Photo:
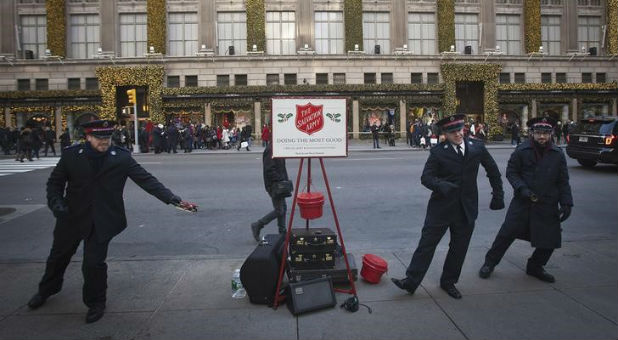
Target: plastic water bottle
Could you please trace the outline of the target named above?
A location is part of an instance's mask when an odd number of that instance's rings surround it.
[[[235,298],[243,298],[246,296],[246,292],[242,285],[242,283],[240,279],[240,269],[236,269],[234,272],[233,277],[231,281],[232,291],[232,297]]]

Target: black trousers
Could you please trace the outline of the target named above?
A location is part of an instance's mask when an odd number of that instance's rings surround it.
[[[45,142],[45,146],[44,151],[45,156],[47,156],[48,152],[48,148],[52,148],[51,149],[52,152],[55,156],[56,154],[54,143],[55,142],[51,141],[49,142]]]
[[[268,224],[275,219],[277,219],[278,232],[281,234],[286,232],[286,222],[285,224],[287,207],[285,197],[271,197],[273,208],[273,210],[258,220],[258,222],[262,227]]]
[[[58,223],[54,231],[54,239],[50,254],[47,260],[45,272],[39,284],[39,294],[46,296],[53,295],[61,290],[65,271],[82,240],[80,235],[73,230],[69,225]],[[84,248],[82,268],[83,277],[84,281],[82,293],[83,302],[86,306],[91,307],[98,304],[105,304],[106,300],[107,278],[107,265],[105,262],[107,255],[109,240],[104,242],[99,242],[93,232],[89,238],[84,241]]]
[[[516,238],[514,235],[504,235],[499,232],[490,249],[487,253],[485,259],[485,263],[495,267],[499,263],[510,246]],[[528,260],[527,266],[529,270],[539,270],[547,264],[554,250],[550,248],[535,248],[535,250]]]
[[[440,285],[448,285],[456,283],[458,281],[474,227],[474,223],[463,222],[450,225],[425,225],[422,230],[422,236],[406,271],[407,278],[417,287],[420,285],[430,265],[434,255],[436,247],[448,229],[450,232],[450,238],[449,249],[443,267],[443,271],[440,280]]]

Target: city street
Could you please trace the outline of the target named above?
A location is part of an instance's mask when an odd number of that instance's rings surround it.
[[[411,296],[393,286],[390,277],[402,277],[420,236],[430,191],[420,184],[420,177],[428,152],[402,149],[390,152],[351,152],[347,158],[324,160],[346,247],[355,256],[359,271],[363,254],[374,253],[388,261],[389,270],[375,286],[358,280],[359,299],[373,309],[372,315],[363,307],[355,314],[337,308],[294,317],[284,307],[275,310],[231,298],[230,278],[255,246],[249,225],[272,208],[262,182],[261,153],[244,151],[225,153],[138,155],[134,158],[177,195],[200,206],[194,215],[165,205],[128,180],[124,196],[129,227],[111,242],[108,259],[109,271],[107,312],[101,321],[88,326],[82,321],[87,308],[81,303],[81,247],[66,273],[64,289],[36,311],[29,311],[25,303],[36,290],[51,245],[54,217],[46,206],[45,184],[52,167],[0,175],[0,207],[12,212],[0,216],[0,339],[251,339],[377,339],[491,339],[615,339],[618,335],[618,253],[617,166],[600,165],[588,170],[567,157],[575,206],[572,215],[563,225],[563,248],[556,250],[546,269],[558,279],[554,284],[543,283],[525,274],[526,261],[532,250],[527,242],[516,241],[489,280],[480,279],[477,274],[507,210],[489,211],[490,187],[483,167],[479,172],[479,216],[458,287],[463,295],[462,301],[449,298],[438,286],[449,237],[444,236],[421,288]],[[502,173],[507,207],[514,192],[503,174],[512,149],[506,146],[490,149]],[[312,160],[313,191],[326,192],[318,161]],[[311,222],[311,226],[335,228],[329,204],[325,205],[323,218]],[[300,160],[290,158],[287,163],[289,177],[295,180]],[[305,226],[297,210],[294,225]],[[262,233],[276,233],[274,221]],[[306,170],[299,189],[305,190]],[[344,294],[336,294],[340,303],[348,297]]]

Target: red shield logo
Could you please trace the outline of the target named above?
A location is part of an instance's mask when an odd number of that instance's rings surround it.
[[[296,117],[295,121],[297,129],[310,135],[319,131],[324,127],[323,105],[314,105],[310,103],[304,105],[296,105]]]

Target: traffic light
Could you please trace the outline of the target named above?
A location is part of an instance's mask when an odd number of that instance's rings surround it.
[[[128,91],[127,89],[128,102],[131,104],[136,104],[136,90],[134,89],[129,89]]]

